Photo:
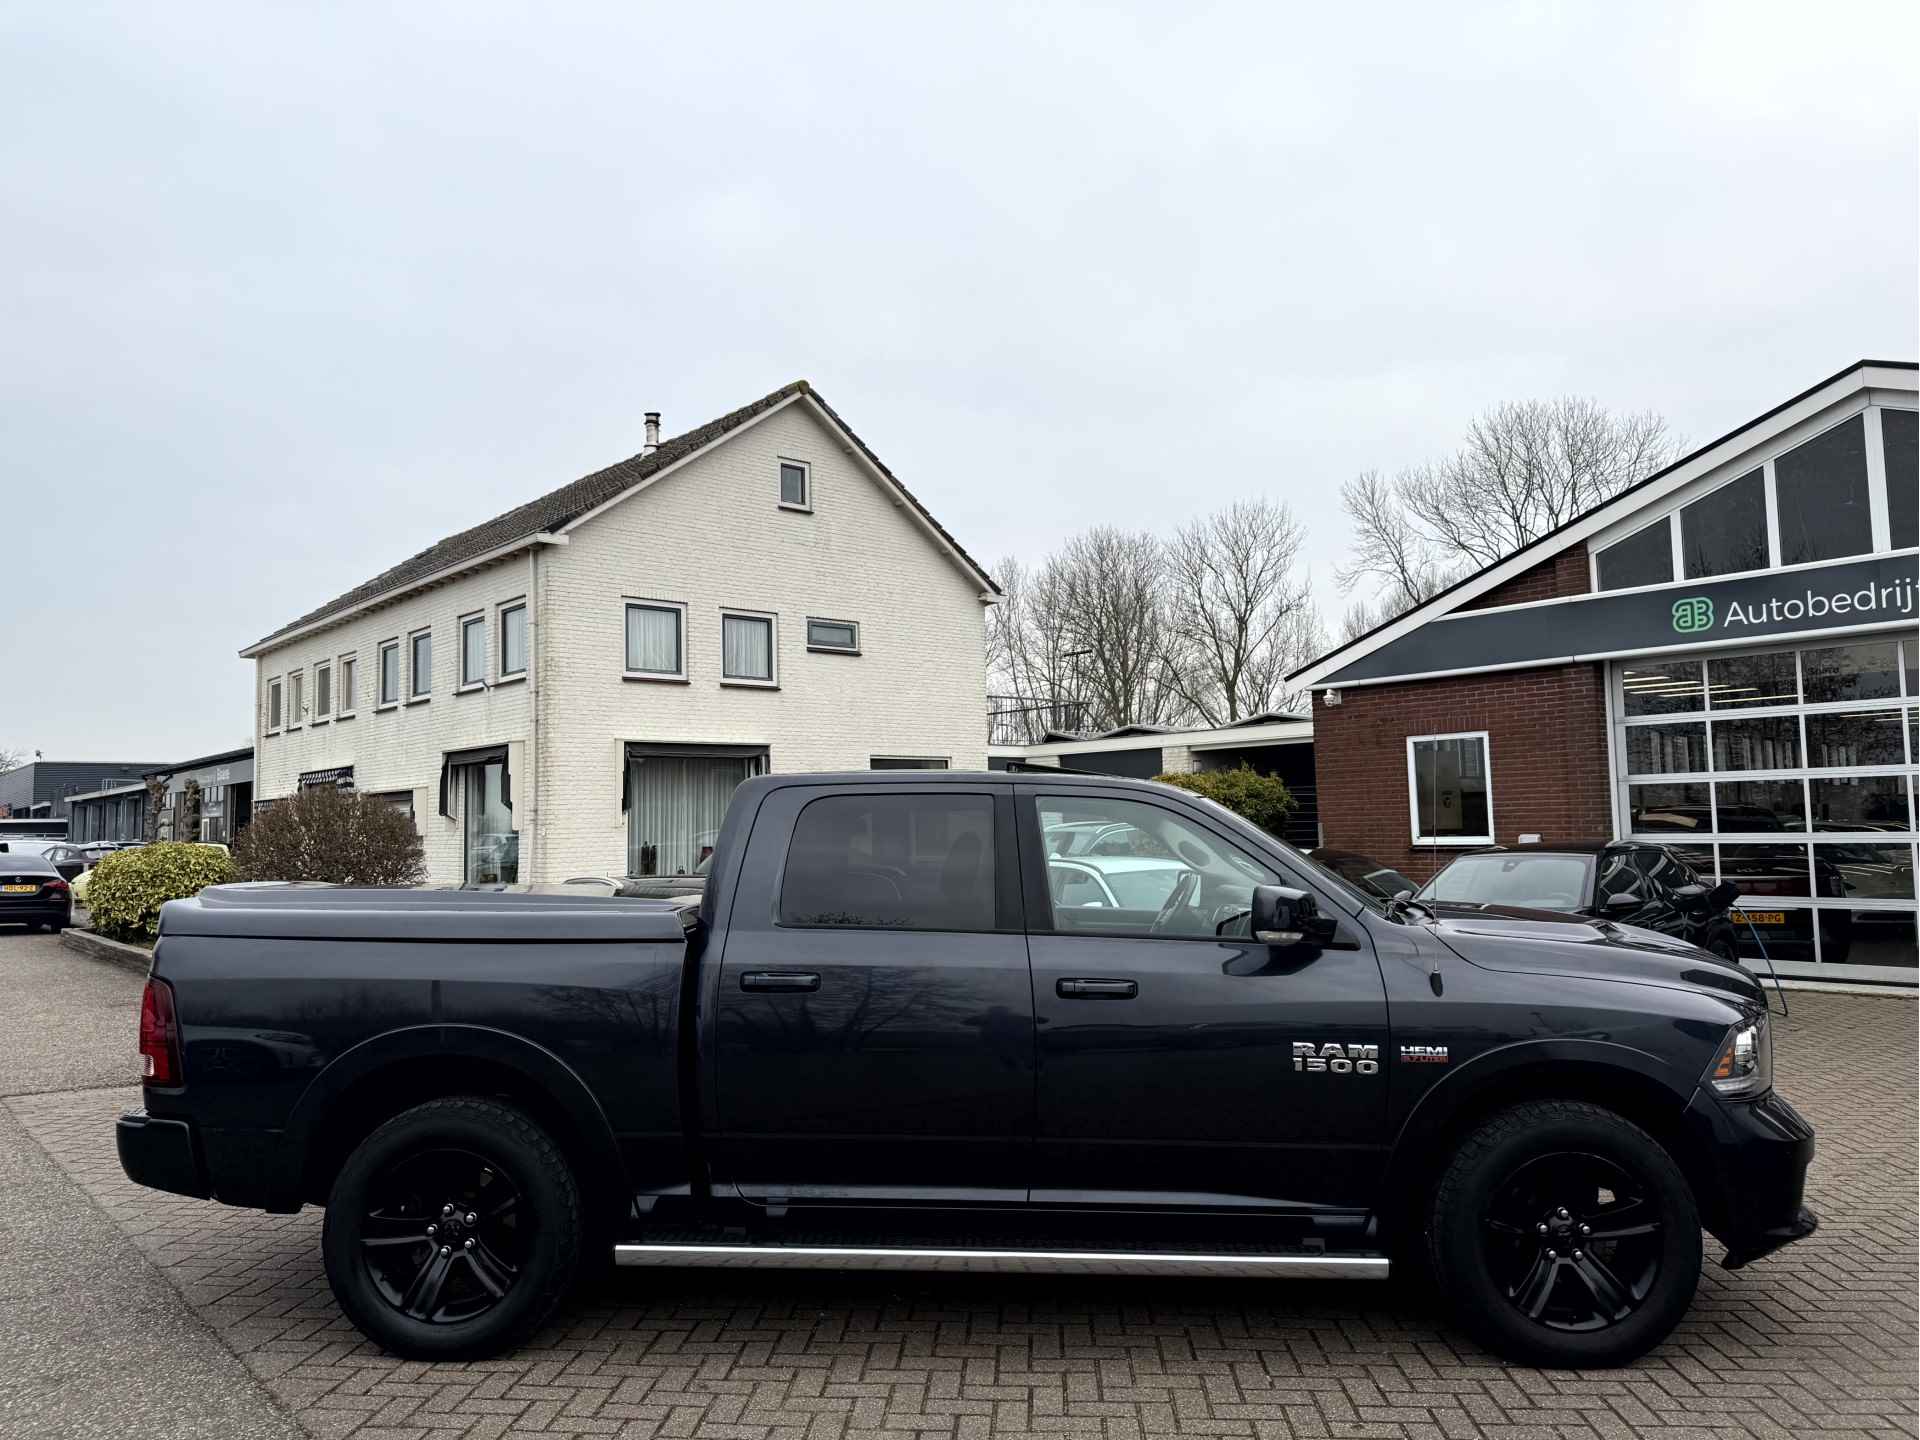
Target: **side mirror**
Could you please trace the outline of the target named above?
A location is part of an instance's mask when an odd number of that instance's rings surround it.
[[[1738,887],[1729,881],[1721,881],[1707,892],[1707,903],[1715,910],[1729,907],[1741,895]]]
[[[1258,885],[1252,891],[1250,925],[1253,938],[1260,943],[1281,948],[1305,942],[1318,945],[1331,941],[1335,932],[1335,921],[1319,913],[1316,899],[1308,891],[1276,885]]]

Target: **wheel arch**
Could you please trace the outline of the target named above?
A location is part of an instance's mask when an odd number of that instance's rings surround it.
[[[592,1206],[624,1211],[628,1193],[624,1163],[611,1125],[586,1083],[557,1056],[526,1038],[481,1026],[429,1025],[390,1032],[363,1042],[335,1059],[305,1090],[288,1121],[287,1141],[302,1199],[321,1204],[348,1153],[380,1124],[416,1104],[453,1095],[472,1094],[500,1098],[524,1110],[550,1134],[577,1173],[583,1198]],[[606,1176],[618,1178],[615,1187],[604,1186]]]

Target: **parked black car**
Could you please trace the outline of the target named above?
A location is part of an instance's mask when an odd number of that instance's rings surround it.
[[[1392,899],[1402,894],[1417,894],[1421,886],[1407,876],[1364,855],[1354,852],[1334,850],[1322,847],[1305,852],[1309,857],[1351,883],[1382,899]]]
[[[1502,906],[1585,916],[1675,936],[1732,962],[1739,958],[1729,910],[1740,889],[1727,881],[1716,885],[1702,879],[1686,861],[1665,845],[1626,841],[1512,847],[1494,846],[1463,853],[1420,889],[1418,898],[1444,906]]]
[[[1431,1270],[1465,1326],[1509,1357],[1579,1367],[1621,1363],[1662,1341],[1691,1303],[1709,1229],[1735,1269],[1813,1231],[1801,1194],[1814,1133],[1773,1087],[1769,1015],[1756,977],[1672,938],[1568,917],[1381,901],[1215,804],[1174,788],[1102,776],[866,772],[756,777],[735,791],[700,900],[226,885],[165,906],[140,1023],[146,1106],[118,1122],[121,1164],[142,1185],[282,1213],[324,1203],[323,1259],[334,1294],[363,1333],[410,1357],[474,1358],[519,1342],[550,1314],[583,1263],[1384,1278],[1394,1269]],[[1127,824],[1132,854],[1179,868],[1159,900],[1055,898],[1043,834],[1089,821]]]
[[[72,923],[72,898],[68,883],[51,862],[38,853],[11,848],[0,853],[0,925],[24,924],[31,928],[63,929]]]

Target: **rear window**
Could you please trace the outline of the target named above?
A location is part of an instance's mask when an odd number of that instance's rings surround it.
[[[996,929],[993,798],[985,795],[861,794],[823,797],[811,802],[800,812],[788,853],[779,906],[779,924],[792,927],[834,927],[945,931],[990,931]]]
[[[1511,854],[1463,856],[1431,880],[1420,896],[1443,902],[1513,906],[1572,911],[1590,905],[1594,859],[1587,855],[1553,854],[1516,855]]]

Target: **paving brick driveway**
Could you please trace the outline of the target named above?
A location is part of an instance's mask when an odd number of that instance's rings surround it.
[[[317,1437],[674,1436],[748,1440],[850,1436],[1154,1436],[1531,1437],[1916,1435],[1916,1008],[1911,1000],[1796,994],[1778,1035],[1781,1086],[1822,1132],[1809,1200],[1825,1219],[1818,1236],[1734,1276],[1709,1267],[1691,1316],[1668,1344],[1630,1370],[1566,1374],[1510,1366],[1486,1356],[1412,1298],[1385,1287],[1025,1277],[672,1272],[620,1277],[576,1304],[521,1354],[485,1364],[432,1366],[389,1359],[361,1340],[332,1305],[319,1265],[317,1212],[276,1219],[140,1190],[123,1180],[113,1154],[111,1126],[132,1088],[17,1095],[6,1102],[31,1134],[213,1328],[289,1416]]]

